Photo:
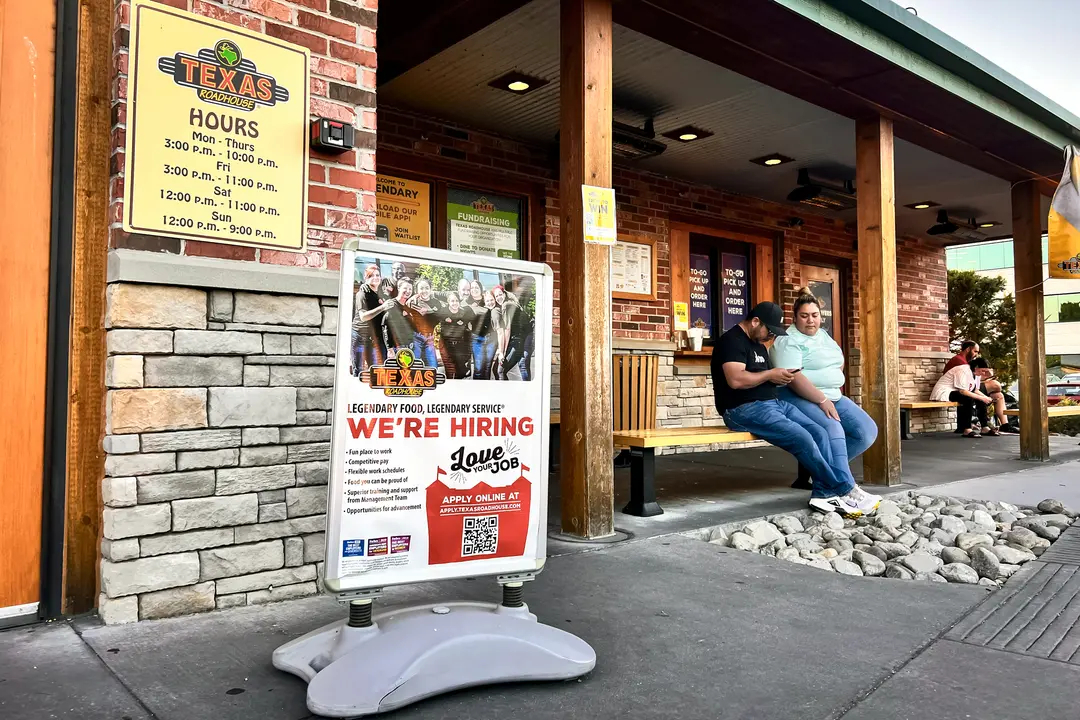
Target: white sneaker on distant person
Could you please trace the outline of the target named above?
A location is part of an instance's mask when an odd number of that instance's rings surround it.
[[[867,515],[873,513],[879,505],[882,499],[881,497],[867,492],[862,489],[856,484],[846,497],[850,498],[860,509],[863,515]]]
[[[811,508],[823,513],[835,512],[846,518],[856,518],[861,516],[865,513],[857,501],[849,493],[848,495],[828,497],[829,498],[811,498],[809,504]]]

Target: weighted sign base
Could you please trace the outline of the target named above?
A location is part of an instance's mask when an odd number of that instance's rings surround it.
[[[274,667],[308,680],[307,707],[313,713],[328,717],[356,717],[390,711],[431,696],[463,688],[491,683],[542,680],[563,680],[582,676],[595,668],[595,652],[585,641],[564,631],[539,623],[526,606],[514,608],[488,603],[458,602],[389,610],[375,615],[370,627],[349,627],[345,620],[335,622],[279,647],[273,654]]]

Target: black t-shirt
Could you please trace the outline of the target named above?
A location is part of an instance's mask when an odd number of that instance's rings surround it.
[[[360,320],[360,314],[378,308],[383,302],[376,291],[371,290],[370,286],[364,285],[356,294],[356,305],[354,314],[353,329],[366,339],[383,337],[384,313],[380,313],[367,321]]]
[[[473,330],[473,324],[475,320],[475,315],[471,308],[462,305],[456,314],[446,308],[439,316],[440,337],[448,344],[458,344],[470,338]]]
[[[722,415],[725,411],[750,402],[777,399],[777,387],[772,383],[767,381],[753,388],[736,390],[729,387],[722,367],[724,363],[731,362],[744,363],[748,372],[763,372],[770,369],[768,349],[763,345],[752,341],[740,326],[736,325],[721,336],[714,346],[711,362],[711,369],[715,401],[718,412]]]

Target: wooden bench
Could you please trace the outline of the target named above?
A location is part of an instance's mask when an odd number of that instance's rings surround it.
[[[901,437],[904,439],[913,439],[913,435],[910,432],[910,422],[909,418],[910,412],[914,410],[931,409],[939,409],[956,407],[958,403],[947,401],[926,401],[924,402],[906,402],[900,404],[901,413],[900,420]]]
[[[622,513],[640,517],[650,517],[664,513],[656,500],[655,485],[655,448],[701,445],[719,443],[749,442],[759,439],[750,433],[731,430],[723,427],[693,427],[689,428],[661,428],[646,430],[613,432],[613,444],[629,447],[631,456],[631,474],[630,499]]]
[[[1048,418],[1076,416],[1080,415],[1080,404],[1073,406],[1052,406],[1047,408]],[[1008,416],[1012,416],[1017,417],[1021,415],[1019,409],[1007,409],[1004,413]]]

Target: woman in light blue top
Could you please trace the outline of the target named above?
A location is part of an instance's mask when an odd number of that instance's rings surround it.
[[[878,430],[873,420],[855,403],[842,395],[841,388],[845,382],[843,351],[821,326],[820,303],[807,288],[801,288],[793,305],[794,323],[788,330],[788,335],[775,338],[770,353],[773,367],[801,370],[790,385],[780,388],[778,397],[793,404],[809,418],[839,438],[839,429],[843,430],[843,441],[830,443],[834,459],[846,463],[864,452],[876,439]],[[811,490],[810,474],[800,464],[799,474],[792,487]]]

